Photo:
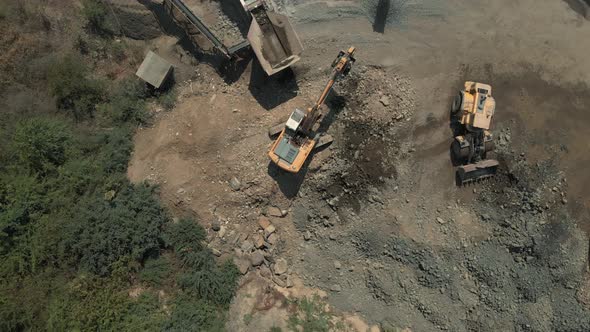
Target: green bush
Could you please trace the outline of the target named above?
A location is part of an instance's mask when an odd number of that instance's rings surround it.
[[[110,103],[104,105],[103,109],[116,125],[123,123],[130,123],[134,125],[141,124],[146,124],[150,118],[146,104],[147,92],[144,83],[136,79],[126,79],[119,83],[114,89],[116,92],[112,94]]]
[[[122,128],[116,128],[110,131],[100,134],[98,138],[102,148],[98,156],[101,166],[107,174],[121,173],[125,172],[130,158],[130,155],[133,150],[132,134],[128,129]]]
[[[72,221],[66,231],[67,237],[64,239],[67,257],[75,258],[81,268],[101,276],[109,275],[113,269],[113,264],[123,259],[129,258],[134,261],[141,262],[151,253],[157,253],[161,245],[160,239],[162,226],[168,221],[168,217],[154,196],[152,188],[145,185],[133,186],[128,184],[118,192],[112,200],[105,200],[104,193],[99,193],[92,198],[80,203],[76,215],[76,220]]]
[[[177,332],[193,331],[195,332],[208,331],[212,332],[217,331],[224,331],[224,318],[221,311],[216,307],[205,301],[193,298],[182,294],[174,303],[171,317],[164,326],[164,331]]]
[[[167,314],[162,308],[157,295],[151,292],[143,292],[138,298],[130,303],[122,328],[118,331],[135,331],[139,332],[152,331],[162,331],[163,326],[167,320]]]
[[[331,330],[331,326],[332,314],[326,311],[325,305],[317,295],[313,296],[315,297],[309,298],[306,297],[295,302],[296,308],[295,312],[289,317],[288,324],[289,329],[296,331],[302,331],[327,332]]]
[[[0,177],[0,264],[0,277],[6,273],[20,273],[28,264],[28,255],[24,254],[26,246],[20,243],[27,243],[30,224],[35,220],[37,216],[46,212],[47,206],[47,201],[46,192],[44,186],[38,182],[34,176],[18,174],[2,174]],[[10,257],[3,256],[12,252],[15,248],[22,249],[16,252]]]
[[[179,222],[168,225],[164,235],[165,243],[173,248],[181,256],[191,251],[197,252],[203,249],[202,241],[204,241],[206,237],[204,229],[194,221],[190,219],[181,219]]]
[[[20,165],[35,173],[44,174],[64,164],[67,158],[67,150],[71,140],[71,135],[68,129],[62,122],[46,119],[35,118],[23,121],[17,126],[13,139],[12,150],[17,156]]]
[[[213,265],[201,270],[187,273],[179,277],[179,284],[183,290],[198,296],[198,298],[206,300],[220,306],[225,307],[229,306],[237,287],[237,283],[240,275],[236,266],[231,261],[227,261],[220,267]]]
[[[103,35],[109,35],[113,33],[109,28],[107,20],[108,16],[107,8],[105,6],[100,0],[83,0],[82,3],[83,4],[82,13],[85,18],[87,22],[87,28],[92,32],[96,34]]]
[[[173,109],[176,103],[177,99],[177,93],[176,89],[172,88],[170,90],[160,93],[157,97],[158,103],[165,109],[163,110],[169,111]]]
[[[139,279],[143,282],[151,286],[159,286],[169,277],[172,272],[172,267],[170,261],[163,257],[160,257],[156,259],[149,259],[145,262],[144,266],[139,275]]]
[[[80,275],[67,284],[61,292],[54,293],[48,307],[49,313],[47,321],[47,330],[54,331],[90,331],[94,330],[113,331],[118,330],[123,323],[131,301],[122,284],[115,281],[90,275]]]
[[[48,84],[52,93],[56,98],[58,108],[65,111],[71,112],[74,118],[79,121],[88,118],[92,118],[95,112],[96,106],[105,99],[105,88],[102,82],[94,79],[88,78],[88,72],[86,67],[82,60],[78,56],[69,55],[60,60],[55,62],[50,68],[47,76],[48,80]]]

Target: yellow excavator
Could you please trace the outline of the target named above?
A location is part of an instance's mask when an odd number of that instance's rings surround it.
[[[353,46],[346,51],[341,51],[332,64],[333,69],[329,80],[320,96],[314,106],[308,109],[307,112],[297,109],[292,113],[278,137],[272,146],[268,154],[272,162],[284,170],[291,173],[297,173],[300,171],[308,157],[321,138],[321,133],[316,131],[314,127],[318,124],[322,114],[319,110],[331,91],[336,81],[340,78],[347,75],[351,69],[353,64],[356,60],[354,56],[356,50]]]
[[[452,157],[455,163],[459,165],[456,174],[457,185],[463,185],[494,176],[499,165],[498,160],[488,159],[488,154],[494,150],[493,136],[490,130],[495,111],[496,103],[492,95],[492,87],[486,84],[469,81],[464,83],[464,87],[455,98],[451,107],[451,119],[455,125],[455,136],[452,146]]]

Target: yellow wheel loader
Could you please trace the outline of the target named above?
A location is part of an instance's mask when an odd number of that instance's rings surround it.
[[[308,157],[318,143],[324,145],[328,143],[321,142],[322,133],[318,132],[314,128],[321,118],[322,114],[319,109],[325,101],[337,80],[342,77],[347,75],[352,68],[352,64],[356,61],[354,57],[355,47],[351,47],[346,52],[342,50],[332,64],[333,70],[329,79],[321,95],[313,107],[309,108],[307,112],[297,109],[292,113],[276,140],[273,144],[268,154],[271,160],[282,169],[291,173],[298,173],[303,166]],[[274,134],[269,131],[270,136]]]
[[[455,136],[452,146],[452,156],[454,163],[458,166],[456,174],[457,184],[463,185],[494,176],[499,165],[497,160],[487,158],[489,153],[494,150],[493,136],[490,129],[495,111],[496,102],[492,95],[492,86],[485,84],[467,81],[463,88],[455,98],[451,107],[451,119],[455,128]]]

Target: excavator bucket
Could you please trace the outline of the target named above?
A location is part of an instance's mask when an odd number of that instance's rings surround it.
[[[293,28],[287,17],[274,11],[268,11],[263,8],[258,8],[251,12],[253,17],[248,34],[248,39],[262,67],[268,75],[272,75],[290,66],[300,60],[300,56],[303,50],[303,46]]]
[[[495,176],[496,175],[499,164],[498,160],[484,160],[474,164],[470,164],[458,167],[456,175],[457,177],[457,185],[464,185]]]

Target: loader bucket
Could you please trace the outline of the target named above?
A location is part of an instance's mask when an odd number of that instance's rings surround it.
[[[262,67],[268,75],[272,75],[290,66],[300,60],[300,55],[303,51],[303,47],[291,24],[286,16],[275,12],[268,11],[259,16],[257,14],[251,23],[248,35],[248,39]]]
[[[495,160],[484,160],[474,164],[470,164],[458,167],[456,175],[457,185],[461,186],[481,180],[493,177],[497,173],[497,169],[499,165],[499,162]]]

